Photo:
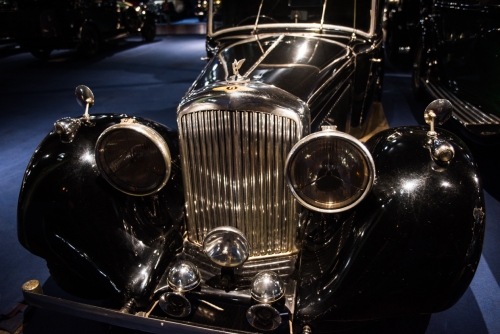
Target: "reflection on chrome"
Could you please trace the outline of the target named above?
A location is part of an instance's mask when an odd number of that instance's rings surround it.
[[[188,316],[191,312],[191,305],[188,299],[181,293],[173,292],[168,292],[170,293],[165,293],[160,296],[159,301],[159,306],[166,314],[170,316],[179,318]]]
[[[251,292],[252,298],[259,302],[264,303],[270,303],[274,302],[283,297],[284,293],[284,284],[280,277],[275,272],[271,270],[267,270],[257,274],[252,281],[251,286]]]
[[[167,277],[167,282],[170,288],[175,291],[182,292],[188,291],[193,289],[197,287],[201,280],[201,276],[196,266],[192,262],[181,260],[176,262],[169,271]]]
[[[246,316],[248,322],[255,328],[266,331],[270,331],[276,329],[280,325],[282,321],[281,317],[279,313],[276,309],[271,306],[267,304],[259,304],[251,306],[248,310]]]
[[[211,110],[189,113],[181,116],[179,124],[183,157],[183,175],[185,182],[189,240],[202,245],[209,231],[219,226],[238,226],[247,238],[252,256],[261,256],[288,253],[295,250],[294,239],[297,206],[292,195],[286,188],[283,172],[287,155],[293,145],[297,142],[301,132],[300,123],[290,118],[261,112],[245,111],[232,112],[221,110]]]
[[[203,243],[203,251],[213,263],[222,267],[236,267],[244,263],[247,259],[249,255],[249,246],[246,238],[241,231],[233,227],[225,226],[213,229],[209,232]]]

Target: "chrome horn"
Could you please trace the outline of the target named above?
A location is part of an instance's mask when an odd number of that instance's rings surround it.
[[[189,301],[182,293],[176,292],[169,292],[161,295],[159,299],[159,305],[162,310],[168,315],[173,317],[180,318],[188,316],[191,312],[191,305]]]
[[[167,283],[169,287],[174,292],[168,292],[161,295],[159,299],[159,306],[167,315],[178,318],[185,317],[191,313],[191,304],[184,294],[186,292],[194,289],[201,283],[201,276],[197,267],[192,262],[181,260],[175,263],[170,269],[167,275]]]
[[[250,287],[251,289],[251,295],[259,304],[251,306],[247,311],[247,321],[256,329],[268,331],[276,329],[281,324],[282,320],[281,316],[278,310],[269,304],[276,302],[284,296],[284,284],[278,274],[271,270],[267,270],[257,274],[253,279]]]
[[[247,311],[246,317],[248,322],[255,328],[259,330],[267,331],[271,331],[277,328],[281,324],[282,320],[280,313],[274,308],[268,304],[258,304],[250,307]]]

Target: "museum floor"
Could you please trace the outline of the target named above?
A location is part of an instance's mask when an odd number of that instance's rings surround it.
[[[104,331],[100,324],[43,310],[31,310],[22,304],[21,284],[30,279],[38,279],[42,284],[45,293],[60,296],[67,296],[53,283],[43,260],[27,252],[17,241],[16,220],[17,197],[24,171],[32,153],[58,118],[83,114],[83,109],[77,105],[73,93],[76,85],[85,84],[93,90],[96,102],[91,113],[125,113],[150,118],[171,127],[176,127],[175,117],[177,104],[200,72],[206,62],[199,59],[204,56],[205,36],[179,29],[174,36],[170,30],[158,36],[154,42],[145,44],[138,38],[130,38],[114,47],[107,49],[91,60],[78,59],[73,51],[57,51],[47,63],[36,59],[29,54],[13,50],[0,54],[0,190],[0,271],[0,329],[12,333],[100,333]],[[485,245],[478,271],[470,287],[460,301],[450,309],[432,316],[427,333],[500,333],[500,246],[500,214],[499,177],[493,173],[499,168],[486,157],[500,155],[483,148],[476,153],[481,156],[480,166],[485,175],[487,221]],[[382,104],[389,127],[423,124],[423,106],[416,102],[411,91],[409,70],[399,69],[387,64]],[[25,320],[24,328],[20,328],[24,316]]]

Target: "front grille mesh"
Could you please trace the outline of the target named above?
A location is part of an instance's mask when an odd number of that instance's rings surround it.
[[[294,250],[294,240],[297,217],[296,210],[298,205],[286,185],[284,169],[287,154],[300,137],[297,124],[289,118],[263,113],[248,111],[227,111],[216,110],[192,112],[182,115],[178,124],[180,128],[183,171],[185,189],[189,240],[202,245],[204,237],[211,229],[221,226],[232,226],[241,230],[248,239],[253,257],[258,256],[286,253]]]

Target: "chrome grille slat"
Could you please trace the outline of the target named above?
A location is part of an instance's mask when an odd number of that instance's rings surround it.
[[[208,231],[219,226],[234,226],[241,230],[246,236],[250,244],[252,257],[287,253],[295,250],[293,237],[298,217],[296,213],[297,205],[284,181],[284,166],[288,152],[300,137],[295,121],[284,116],[248,111],[216,111],[199,111],[183,114],[179,122],[186,201],[189,239],[193,242],[201,244]]]

